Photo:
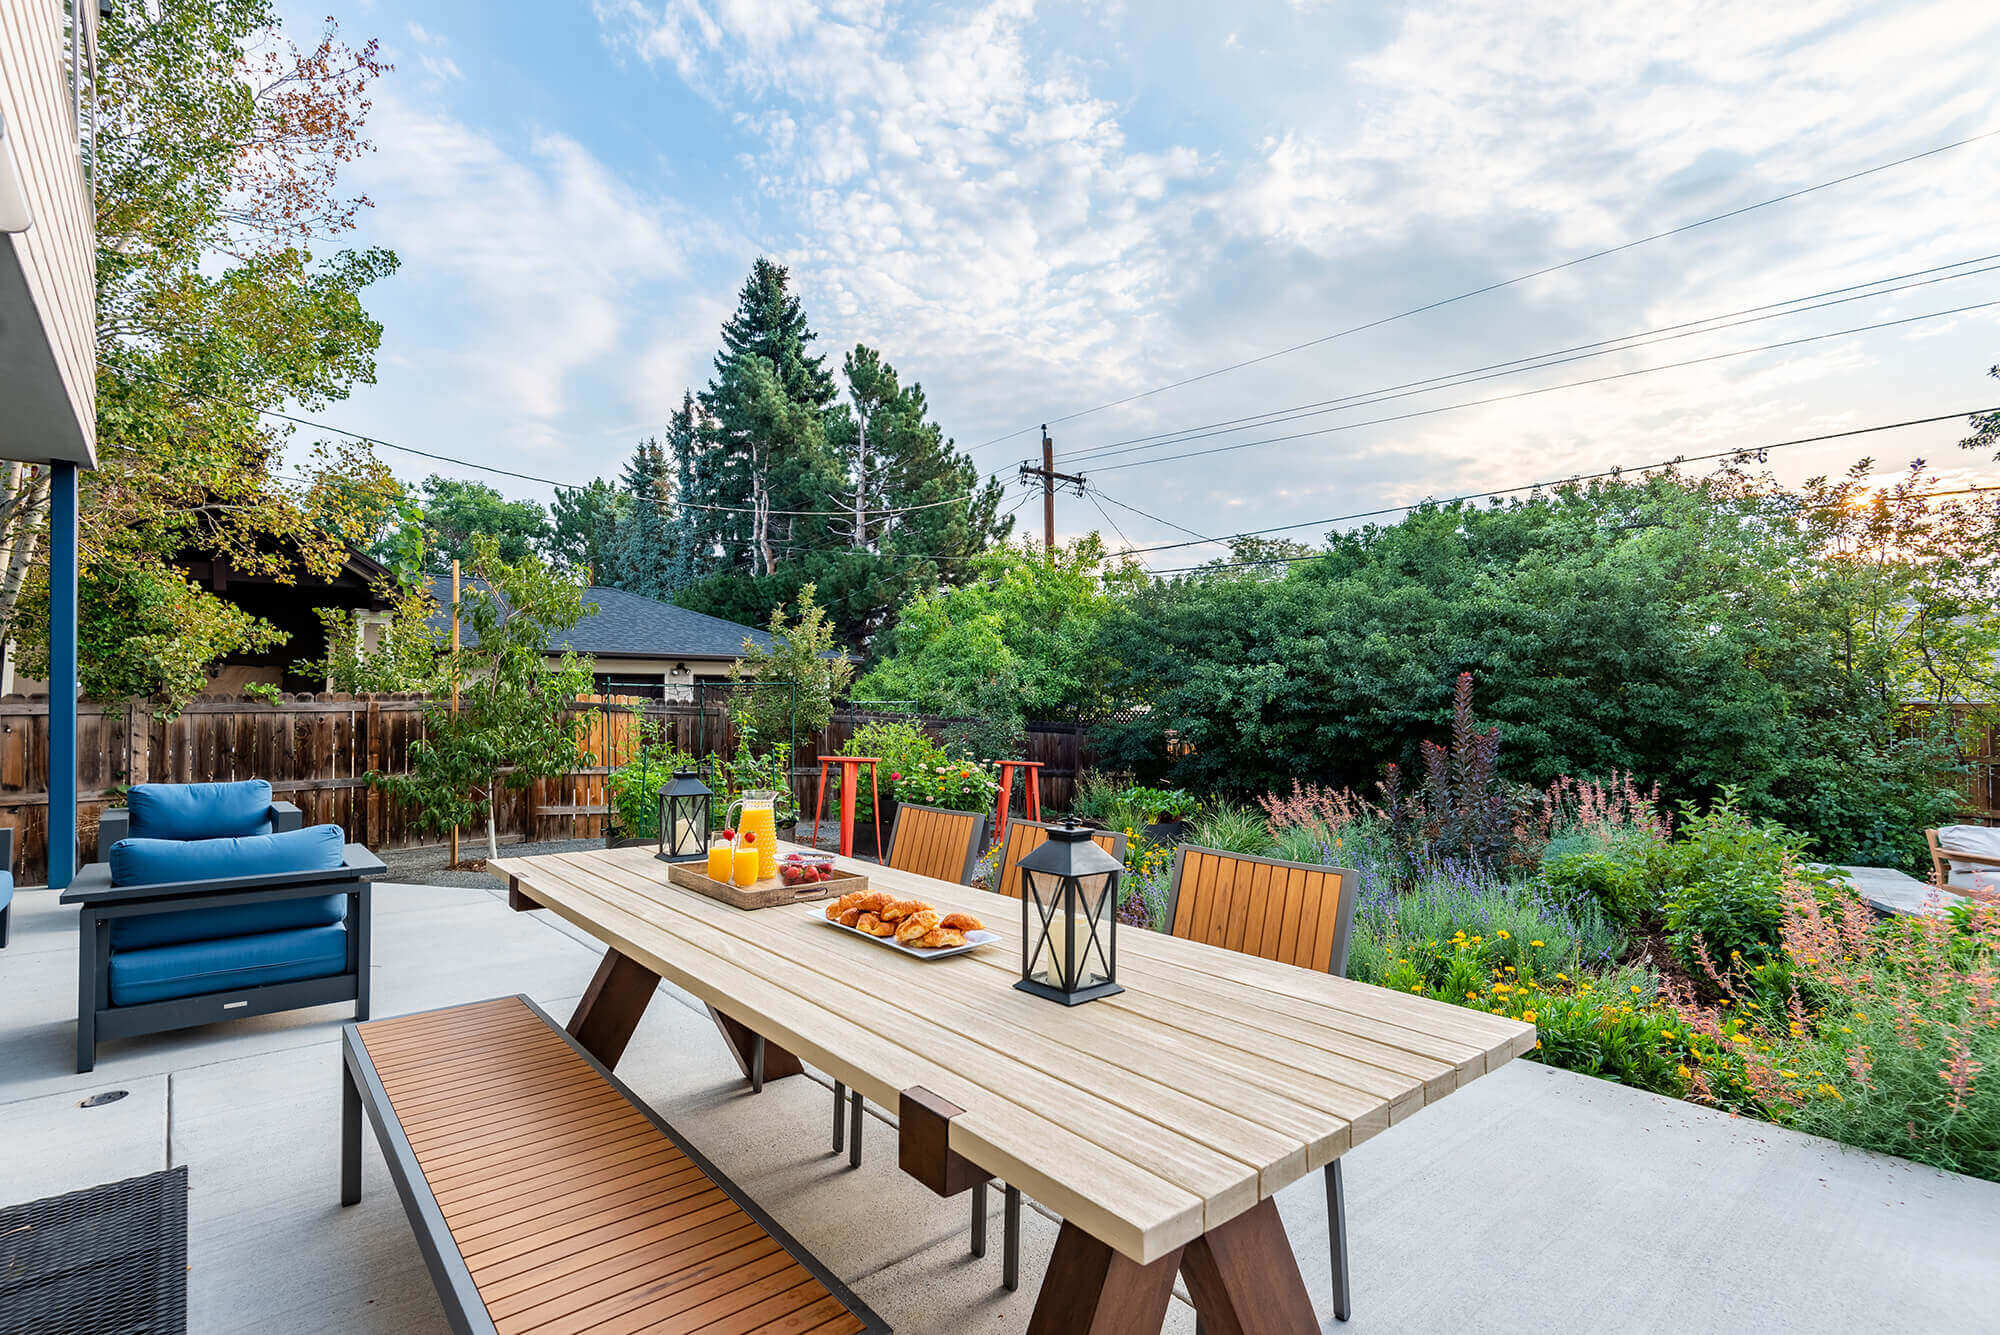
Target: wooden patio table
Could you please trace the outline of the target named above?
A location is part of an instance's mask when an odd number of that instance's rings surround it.
[[[666,884],[665,867],[643,848],[495,860],[516,909],[546,907],[607,944],[606,957],[567,1027],[607,1067],[615,1064],[660,978],[703,1000],[753,1082],[798,1073],[802,1059],[900,1115],[900,1165],[944,1195],[1001,1177],[1065,1219],[1029,1327],[1032,1334],[1157,1332],[1179,1272],[1209,1329],[1253,1334],[1318,1330],[1304,1283],[1272,1198],[1280,1188],[1535,1045],[1532,1025],[1135,928],[1118,933],[1120,994],[1069,1009],[1012,988],[1020,973],[1020,901],[872,864],[847,862],[879,888],[977,915],[1004,940],[972,954],[923,963],[827,925],[822,902],[744,912]],[[1263,898],[1276,922],[1284,887],[1271,884]]]

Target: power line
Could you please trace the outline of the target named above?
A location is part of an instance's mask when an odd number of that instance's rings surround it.
[[[1089,490],[1097,496],[1115,506],[1187,534],[1205,543],[1223,541],[1219,539],[1210,538],[1177,522],[1158,516],[1122,501],[1105,492],[1094,484],[1089,484]]]
[[[1108,442],[1063,458],[1067,464],[1134,452],[1155,445],[1165,447],[1238,430],[1274,425],[1347,407],[1355,407],[1529,370],[1536,370],[1776,318],[1790,316],[1995,271],[2000,264],[1929,279],[1924,276],[2000,258],[1999,252],[1943,265],[1669,325],[1476,367],[1468,370],[1424,378],[1276,410]],[[1861,288],[1876,288],[1880,291],[1860,293]]]
[[[535,483],[566,491],[581,492],[590,490],[589,486],[522,472],[395,443],[377,436],[371,436],[273,410],[260,410],[264,415],[320,430],[330,432],[371,445],[466,468]],[[862,510],[864,516],[892,516],[958,504],[972,498],[977,493],[970,492],[941,500],[909,506]],[[755,507],[727,506],[654,498],[655,504],[702,511],[753,514],[758,512]],[[771,516],[853,518],[854,510],[793,510],[773,509],[762,512]]]
[[[1419,418],[1457,410],[1516,400],[1568,389],[1604,383],[1792,347],[1998,306],[2000,299],[1933,312],[1662,364],[1444,405],[1350,423],[1180,453],[1114,463],[1095,471],[1104,472],[1205,456]]]
[[[2000,410],[1996,408],[1978,408],[1752,446],[1745,446],[1693,456],[1680,456],[1645,464],[1623,465],[1597,472],[1505,488],[1423,500],[1358,512],[1240,532],[1196,541],[1163,543],[1132,549],[1133,555],[1260,536],[1400,513],[1428,504],[1442,506],[1518,494],[1682,465],[1732,458],[1762,457],[1770,451],[1962,419]]]
[[[1299,564],[1329,555],[1325,549],[1296,555],[1274,556],[1236,561],[1211,561],[1201,565],[1146,571],[1150,575],[1159,576],[1261,566]],[[1801,504],[1778,509],[1746,512],[1755,517],[1783,517],[1842,508],[1846,503],[1828,503],[1816,506]],[[2000,484],[1904,494],[1903,499],[1923,499],[2000,492]],[[1653,527],[1658,525],[1621,525],[1620,528]]]
[[[1133,545],[1131,541],[1123,532],[1101,503],[1095,489],[1086,488],[1084,494],[1090,501],[1107,523],[1129,550]]]
[[[1506,288],[1656,241],[1737,217],[1960,148],[2000,134],[1998,128],[1776,196],[1585,254],[1571,259],[1279,349],[1052,419],[1053,425],[1066,422],[1215,377]],[[1004,441],[1033,428],[1026,425],[971,447],[974,451]]]

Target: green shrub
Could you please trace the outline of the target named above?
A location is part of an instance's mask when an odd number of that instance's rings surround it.
[[[1565,983],[1608,966],[1625,951],[1625,938],[1594,903],[1567,904],[1553,899],[1536,885],[1507,882],[1485,873],[1455,868],[1429,876],[1405,893],[1383,894],[1380,874],[1364,873],[1350,946],[1349,977],[1403,989],[1420,982],[1429,994],[1458,1000],[1500,975],[1514,975],[1517,982],[1549,977]]]
[[[644,742],[633,757],[607,774],[606,785],[617,819],[619,832],[626,837],[653,838],[658,836],[658,795],[661,788],[672,779],[676,770],[693,770],[698,766],[692,757],[665,743],[654,740]],[[715,804],[716,817],[721,815],[719,802]]]
[[[1653,859],[1660,841],[1648,832],[1628,829],[1607,835],[1576,834],[1551,842],[1537,876],[1552,894],[1568,902],[1590,902],[1596,904],[1627,930],[1637,929],[1651,918],[1654,905],[1651,880]]]
[[[987,812],[997,806],[998,778],[993,770],[975,761],[948,760],[940,764],[919,766],[907,772],[897,786],[898,800],[967,812]]]
[[[1674,840],[1651,849],[1649,876],[1659,897],[1662,926],[1677,961],[1699,980],[1710,980],[1716,969],[1728,969],[1736,960],[1752,968],[1771,960],[1780,943],[1787,873],[1809,891],[1830,891],[1839,884],[1833,876],[1808,870],[1803,862],[1806,840],[1771,821],[1753,821],[1736,809],[1733,790],[1725,790],[1725,797],[1705,813],[1687,816]]]
[[[1140,819],[1140,824],[1149,824],[1158,821],[1184,820],[1196,812],[1198,804],[1192,795],[1181,789],[1165,789],[1141,786],[1128,789],[1124,795],[1124,802]]]
[[[1138,814],[1128,801],[1132,787],[1100,771],[1086,770],[1078,778],[1070,814],[1078,820],[1095,823],[1109,829],[1121,830],[1139,827]]]
[[[877,720],[858,726],[840,752],[850,756],[872,756],[880,760],[875,785],[882,791],[895,792],[902,776],[945,763],[944,749],[917,723],[900,720]],[[873,793],[865,782],[857,790],[856,821],[872,819],[874,807]],[[827,802],[831,811],[836,803],[839,786],[837,772],[830,776]]]
[[[1197,845],[1250,856],[1270,856],[1275,848],[1270,830],[1262,813],[1254,808],[1223,800],[1195,818],[1187,840]]]

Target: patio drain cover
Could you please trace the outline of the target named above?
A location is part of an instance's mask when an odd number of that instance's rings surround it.
[[[0,1329],[18,1335],[186,1335],[187,1168],[181,1167],[0,1209]]]
[[[81,1101],[78,1106],[85,1108],[92,1108],[102,1106],[121,1100],[128,1096],[128,1091],[122,1090],[112,1090],[93,1095]]]

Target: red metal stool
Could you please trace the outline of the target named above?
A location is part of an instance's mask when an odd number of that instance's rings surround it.
[[[1042,762],[1023,760],[999,761],[1000,779],[995,828],[995,839],[1004,843],[1015,771],[1025,771],[1024,790],[1024,806],[1028,819],[1038,821],[1042,818],[1039,791],[1039,771],[1042,767]]]
[[[839,756],[820,756],[813,831],[813,840],[816,847],[820,821],[823,810],[829,765],[841,765],[840,788],[840,838],[839,851],[842,856],[852,856],[853,829],[858,788],[858,771],[863,764],[869,768],[878,860],[885,854],[881,838],[879,793],[877,782],[877,757]]]

